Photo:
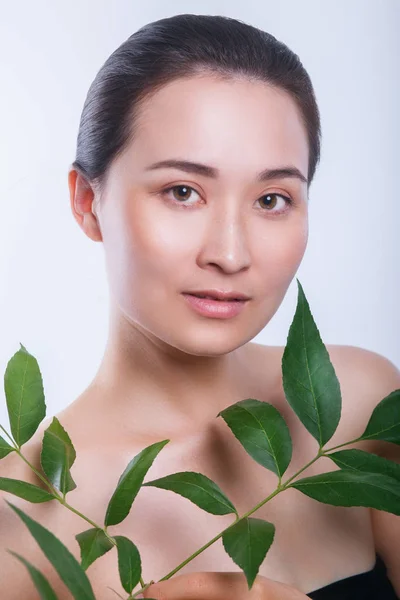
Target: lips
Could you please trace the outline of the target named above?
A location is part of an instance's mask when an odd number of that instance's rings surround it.
[[[217,319],[224,319],[233,318],[240,314],[247,302],[246,300],[237,300],[226,298],[221,300],[221,299],[199,297],[196,293],[183,293],[183,297],[192,309],[199,314],[205,317]]]
[[[195,297],[216,301],[223,301],[227,302],[232,301],[245,301],[250,299],[250,297],[240,291],[236,290],[223,290],[216,288],[208,288],[201,290],[196,290],[192,291],[188,290],[182,293],[188,294]]]
[[[218,298],[214,296],[197,294],[189,294],[200,298],[202,298],[216,301],[225,302],[235,302],[242,301],[238,298],[230,298],[224,299]]]

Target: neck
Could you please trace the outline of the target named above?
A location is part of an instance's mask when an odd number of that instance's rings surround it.
[[[102,410],[102,417],[109,416],[110,422],[120,426],[130,423],[137,434],[143,434],[151,429],[151,435],[159,438],[160,434],[169,435],[178,435],[203,426],[215,420],[219,411],[237,400],[238,385],[246,347],[242,346],[226,354],[215,356],[192,355],[170,346],[136,324],[132,324],[119,311],[111,314],[108,342],[101,364],[91,385],[97,392],[95,402],[99,403],[103,402],[103,406],[96,405],[96,410]]]

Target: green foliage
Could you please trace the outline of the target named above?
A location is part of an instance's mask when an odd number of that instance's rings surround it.
[[[118,566],[121,583],[125,591],[130,594],[139,581],[141,576],[141,560],[139,552],[137,548],[133,542],[124,536],[115,536],[115,540],[117,544],[118,558]]]
[[[234,506],[222,491],[217,484],[203,474],[194,472],[179,472],[148,482],[144,483],[142,487],[147,486],[152,486],[172,491],[185,497],[204,510],[215,515],[222,515],[232,513],[238,514]]]
[[[400,445],[400,388],[393,391],[387,396],[375,407],[365,430],[360,439],[364,440],[369,439],[376,439],[383,440]]]
[[[36,431],[39,425],[44,418],[46,413],[46,409],[42,378],[37,361],[25,348],[21,343],[21,347],[8,362],[4,377],[4,385],[6,400],[12,435],[19,448],[30,439]]]
[[[116,546],[121,584],[130,598],[137,583],[144,587],[140,554],[135,544],[124,536],[111,536],[106,528],[120,523],[126,518],[141,487],[151,486],[172,491],[188,499],[202,509],[214,515],[235,514],[234,522],[159,581],[166,580],[221,537],[225,551],[243,571],[250,590],[274,538],[276,528],[272,523],[249,516],[273,497],[291,487],[320,502],[338,506],[364,506],[400,515],[400,465],[377,455],[356,449],[323,451],[323,447],[336,431],[341,415],[341,399],[340,386],[327,350],[321,339],[302,287],[298,281],[298,302],[282,359],[283,388],[289,404],[302,423],[319,444],[319,451],[315,458],[285,482],[282,478],[292,459],[292,443],[289,430],[283,417],[273,405],[251,398],[239,401],[219,413],[248,454],[257,462],[277,475],[279,479],[277,489],[240,518],[235,507],[215,482],[202,474],[188,471],[173,474],[143,483],[145,477],[158,454],[169,440],[158,442],[145,448],[131,460],[122,474],[108,504],[103,528],[65,502],[65,495],[77,487],[70,472],[76,458],[76,452],[68,434],[55,416],[44,433],[41,454],[42,474],[37,471],[22,454],[21,446],[33,436],[46,412],[41,374],[36,360],[23,346],[9,361],[4,377],[6,398],[14,447],[0,437],[0,460],[12,452],[19,454],[45,484],[54,490],[54,495],[28,482],[0,477],[0,489],[32,502],[44,502],[55,499],[90,524],[91,528],[76,535],[81,554],[81,565],[56,536],[13,504],[8,503],[25,524],[75,599],[95,600],[92,588],[85,571],[97,559]],[[400,445],[400,388],[384,398],[375,408],[362,436],[358,440],[382,440]],[[45,600],[56,600],[56,595],[42,573],[21,556],[10,551],[26,567],[41,598]],[[329,458],[341,469],[295,480],[299,474],[321,457]]]
[[[298,287],[298,302],[294,318],[289,330],[287,342],[282,359],[283,386],[286,398],[292,408],[308,431],[318,442],[321,448],[330,439],[336,430],[341,416],[341,398],[340,385],[336,375],[327,350],[322,341],[300,282],[297,279]]]
[[[353,470],[337,470],[298,480],[288,486],[297,489],[306,495],[321,502],[337,506],[361,506],[373,508],[400,515],[400,483],[391,477],[382,474],[365,472]]]
[[[57,418],[54,417],[49,427],[45,430],[43,438],[41,456],[41,464],[44,472],[53,486],[63,494],[75,489],[76,485],[71,476],[70,471],[76,457],[76,453],[69,436]]]
[[[0,436],[0,459],[1,459],[8,455],[11,452],[16,450],[11,446]]]
[[[102,529],[98,528],[92,528],[80,533],[75,536],[79,544],[81,553],[81,567],[85,570],[97,559],[109,551],[113,546],[113,544]]]
[[[271,404],[250,398],[238,402],[228,407],[219,413],[228,425],[233,433],[251,457],[260,464],[275,473],[281,478],[290,463],[292,455],[292,443],[288,428],[283,418],[277,409]]]
[[[342,469],[364,471],[362,472],[379,473],[391,477],[400,482],[400,465],[390,460],[368,452],[358,449],[352,449],[333,452],[326,455],[330,458]]]
[[[143,482],[145,476],[161,449],[171,440],[163,440],[163,441],[155,443],[147,447],[134,457],[130,462],[120,477],[116,488],[108,505],[105,520],[105,526],[115,525],[124,520],[129,513],[134,500]]]
[[[273,542],[275,531],[275,526],[271,523],[260,519],[247,517],[240,520],[224,532],[222,539],[224,548],[227,553],[238,566],[243,570],[247,580],[249,590],[250,590],[258,573],[259,568],[265,557],[268,550]]]
[[[49,501],[54,499],[53,495],[37,486],[24,481],[16,480],[4,477],[0,477],[0,490],[2,490],[22,498],[33,503],[40,503]]]
[[[83,569],[65,545],[61,543],[55,535],[29,516],[19,508],[8,502],[9,506],[13,509],[25,524],[47,558],[56,570],[58,574],[69,590],[75,600],[95,600],[91,585]]]
[[[8,550],[10,554],[14,556],[26,567],[35,586],[40,596],[41,600],[57,600],[57,596],[46,578],[37,568],[24,558],[18,554],[12,551]]]

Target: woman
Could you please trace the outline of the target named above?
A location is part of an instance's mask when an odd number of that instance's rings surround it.
[[[103,242],[110,292],[110,330],[103,359],[91,385],[58,417],[74,443],[78,457],[72,471],[78,488],[68,494],[70,504],[100,524],[116,483],[127,462],[148,444],[170,439],[150,469],[148,480],[185,469],[203,473],[218,483],[242,514],[277,487],[276,477],[249,457],[217,414],[220,410],[248,396],[274,404],[288,424],[294,444],[293,459],[285,475],[289,477],[316,455],[315,443],[286,403],[281,380],[282,347],[263,346],[250,341],[265,327],[280,306],[306,251],[308,235],[308,193],[320,155],[320,118],[311,82],[298,57],[270,34],[228,17],[182,14],[150,23],[135,33],[108,58],[89,89],[80,124],[76,156],[68,177],[72,213],[90,240]],[[375,562],[378,539],[393,584],[400,592],[400,564],[390,532],[400,525],[394,515],[378,515],[365,508],[344,508],[318,503],[292,489],[277,496],[254,515],[275,523],[276,536],[250,593],[243,574],[218,543],[211,545],[170,579],[147,588],[145,597],[184,600],[251,599],[255,600],[317,598],[396,598],[388,576]],[[157,581],[232,522],[231,515],[211,516],[180,496],[148,486],[139,492],[128,518],[110,533],[128,535],[140,549],[144,581]],[[343,401],[342,419],[330,444],[337,445],[356,437],[358,422],[366,422],[375,404],[399,385],[399,373],[387,359],[358,348],[333,346],[328,349],[341,385]],[[18,551],[42,569],[62,599],[66,591],[11,509],[4,507],[1,523],[2,546]],[[85,529],[85,522],[55,503],[27,507],[28,512],[52,530],[80,558],[75,535]],[[97,598],[112,598],[108,585],[121,593],[114,552],[107,553],[87,570]],[[1,585],[10,600],[35,591],[18,562],[3,551]],[[2,463],[2,474],[37,482],[11,454]],[[38,464],[44,424],[29,446],[29,457]],[[306,476],[334,469],[332,463],[319,461],[307,470]],[[353,446],[382,452],[386,449],[364,442]],[[198,295],[231,299],[199,299]]]

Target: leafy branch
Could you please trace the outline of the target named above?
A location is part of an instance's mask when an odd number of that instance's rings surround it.
[[[158,581],[167,580],[207,548],[221,538],[225,551],[244,572],[250,590],[274,538],[275,524],[250,516],[275,496],[289,488],[294,488],[317,501],[337,506],[364,506],[400,515],[400,464],[358,449],[337,450],[358,441],[377,439],[400,445],[400,389],[394,390],[375,407],[363,433],[357,438],[330,448],[324,448],[338,427],[341,415],[341,395],[339,382],[310,310],[301,285],[298,280],[298,301],[282,359],[283,387],[287,401],[303,425],[319,444],[316,456],[286,481],[282,479],[292,459],[292,441],[285,421],[274,405],[251,398],[237,402],[218,413],[249,455],[265,468],[277,475],[277,488],[242,516],[217,484],[201,473],[185,471],[143,483],[145,477],[158,454],[170,440],[163,440],[146,447],[131,460],[120,477],[108,504],[103,525],[99,525],[69,504],[65,496],[77,486],[70,474],[77,454],[68,434],[55,416],[44,432],[40,458],[41,472],[27,460],[21,449],[37,430],[46,413],[46,408],[41,374],[36,360],[23,345],[8,362],[4,378],[6,399],[10,423],[11,435],[0,425],[11,443],[0,437],[0,459],[15,451],[41,481],[46,489],[23,481],[0,477],[0,489],[34,503],[55,500],[86,521],[92,527],[75,536],[80,548],[81,559],[80,563],[56,536],[12,503],[7,502],[25,524],[45,555],[76,600],[96,600],[85,570],[113,547],[117,548],[118,567],[121,584],[131,600],[155,582],[143,583],[140,553],[134,542],[124,536],[111,536],[107,529],[122,522],[127,516],[140,489],[146,486],[158,487],[179,494],[209,513],[216,515],[233,514],[236,520]],[[19,554],[9,550],[27,569],[36,588],[45,600],[57,600],[56,594],[42,573]],[[329,457],[340,469],[301,479],[297,478],[321,457]],[[140,590],[132,591],[140,583]]]

